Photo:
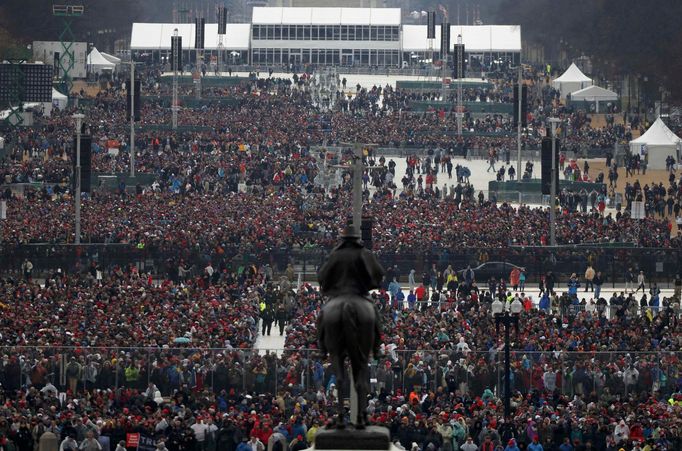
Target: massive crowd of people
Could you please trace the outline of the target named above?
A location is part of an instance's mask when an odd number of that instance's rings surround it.
[[[378,86],[367,88],[358,87],[350,94],[338,91],[337,111],[324,112],[312,103],[307,83],[312,79],[261,79],[247,81],[235,86],[205,88],[207,100],[201,107],[182,106],[178,115],[178,125],[195,129],[191,133],[153,129],[170,123],[168,82],[159,82],[158,71],[151,70],[146,73],[140,130],[136,136],[137,159],[140,163],[139,172],[157,172],[161,169],[154,163],[159,143],[162,150],[173,141],[185,149],[209,144],[222,148],[234,145],[301,147],[352,141],[371,142],[382,146],[456,149],[464,155],[467,149],[515,148],[515,138],[508,133],[512,130],[509,114],[467,114],[464,127],[478,134],[456,142],[456,120],[454,107],[441,111],[440,107],[423,112],[411,111],[410,100],[419,94],[411,91]],[[15,130],[6,137],[8,147],[14,151],[2,166],[0,178],[18,182],[45,180],[52,182],[64,180],[68,175],[68,166],[63,162],[71,158],[70,144],[73,127],[72,110],[53,113],[43,128]],[[586,148],[612,148],[615,142],[623,142],[628,136],[625,126],[609,122],[605,128],[592,128],[586,115],[555,103],[556,92],[546,84],[538,95],[539,81],[535,80],[529,103],[529,131],[523,135],[523,145],[529,148],[538,148],[546,119],[551,115],[565,117],[567,125],[563,147],[568,151],[578,152]],[[87,106],[87,124],[95,145],[93,169],[97,171],[120,171],[126,168],[130,124],[126,119],[124,80],[119,80],[92,99],[81,99]],[[482,91],[474,89],[467,93],[479,100],[508,101],[510,86],[506,80],[493,80],[493,87]],[[493,136],[481,136],[482,131]]]
[[[343,87],[331,112],[312,105],[309,77],[254,79],[234,86],[205,88],[207,103],[179,111],[179,131],[164,130],[171,113],[165,105],[169,90],[155,67],[145,72],[142,127],[136,134],[136,170],[154,178],[148,185],[97,187],[83,201],[81,238],[85,242],[153,248],[168,256],[164,270],[148,273],[134,265],[101,268],[96,260],[74,272],[65,267],[34,281],[32,262],[22,261],[19,275],[0,278],[0,450],[9,451],[124,450],[127,433],[140,433],[148,448],[177,451],[304,449],[314,441],[315,431],[329,420],[340,391],[327,363],[316,354],[316,322],[323,297],[313,285],[295,286],[294,267],[288,266],[282,279],[269,265],[236,264],[238,254],[265,258],[279,249],[331,248],[346,217],[342,207],[350,204],[351,173],[328,167],[328,156],[316,146],[357,140],[388,146],[415,146],[428,150],[408,156],[405,173],[397,173],[395,161],[367,151],[364,179],[365,212],[373,218],[373,247],[383,257],[447,250],[546,245],[549,210],[522,205],[515,207],[474,190],[466,163],[456,158],[471,149],[489,157],[492,166],[515,146],[509,119],[503,115],[467,116],[465,127],[480,134],[456,140],[454,111],[411,112],[410,102],[436,99],[434,95],[385,87]],[[440,263],[429,274],[408,276],[409,289],[403,292],[391,268],[382,288],[372,296],[383,322],[382,352],[372,363],[372,396],[368,413],[372,422],[388,426],[395,441],[409,450],[626,450],[682,448],[682,396],[679,276],[672,296],[663,296],[654,285],[646,294],[578,292],[581,279],[557,280],[551,273],[538,275],[542,291],[539,300],[525,296],[519,274],[484,281]],[[0,221],[2,244],[6,250],[28,243],[74,243],[71,176],[72,110],[56,113],[38,127],[16,129],[6,137],[10,152],[0,166],[0,180],[8,185],[0,195],[7,203],[7,218]],[[682,184],[671,170],[668,188],[627,183],[626,202],[645,199],[648,218],[636,222],[627,213],[607,214],[603,208],[613,189],[561,193],[556,237],[559,244],[633,243],[641,247],[682,248],[682,235],[671,236],[670,214],[679,214]],[[119,173],[128,170],[128,133],[121,79],[89,101],[87,130],[93,137],[93,172]],[[609,122],[605,128],[592,129],[588,116],[556,104],[556,92],[534,80],[525,146],[537,146],[546,117],[560,113],[566,120],[564,151],[577,154],[586,147],[607,149],[627,137],[627,127]],[[519,329],[512,335],[511,416],[503,416],[503,341],[490,314],[494,298],[523,304]],[[501,77],[488,88],[464,90],[467,101],[508,102],[513,79]],[[257,334],[270,334],[273,322],[286,339],[284,351],[261,354],[253,348]],[[46,182],[16,195],[12,183]],[[571,164],[568,176],[581,180],[588,168]],[[609,165],[609,185],[617,184],[618,165]],[[349,152],[334,156],[334,163],[350,162]],[[627,177],[641,168],[629,159]],[[631,285],[638,279],[633,269],[625,277]],[[186,257],[200,255],[201,266]]]
[[[339,389],[327,363],[316,353],[316,321],[323,298],[317,289],[305,283],[294,292],[289,269],[280,280],[265,268],[247,267],[237,272],[208,266],[196,278],[185,277],[180,263],[177,278],[156,283],[132,267],[99,274],[96,266],[82,274],[54,273],[42,286],[29,279],[3,279],[2,290],[10,299],[2,304],[3,359],[0,365],[3,408],[0,436],[4,447],[49,449],[90,444],[94,438],[103,449],[112,449],[130,433],[138,433],[168,450],[239,449],[240,443],[286,444],[293,449],[303,449],[313,442],[316,430],[330,419]],[[368,413],[372,422],[390,427],[393,439],[407,449],[464,449],[466,443],[503,450],[512,440],[525,450],[535,441],[547,449],[559,449],[566,441],[576,449],[676,449],[680,444],[681,385],[679,299],[682,280],[677,281],[675,296],[661,298],[659,304],[641,302],[631,290],[592,303],[595,293],[576,291],[583,279],[556,280],[549,274],[545,275],[542,298],[533,300],[521,292],[513,273],[484,288],[473,273],[456,274],[449,268],[434,268],[447,275],[448,284],[429,287],[428,277],[418,282],[427,287],[415,302],[405,301],[389,282],[372,297],[382,315],[382,353],[372,362],[372,397]],[[489,312],[494,298],[523,303],[519,330],[512,333],[511,416],[503,417],[503,341]],[[263,334],[270,334],[273,321],[287,334],[284,353],[259,355],[251,349],[260,319]]]
[[[121,185],[118,193],[97,191],[83,205],[83,239],[90,242],[137,243],[186,247],[198,245],[205,249],[235,245],[263,250],[303,243],[300,233],[317,246],[329,245],[340,222],[337,210],[348,201],[341,190],[324,190],[316,180],[325,157],[310,149],[310,143],[320,138],[327,119],[332,121],[331,129],[347,126],[347,130],[360,128],[352,114],[329,118],[321,112],[308,117],[304,91],[290,91],[290,84],[278,84],[277,93],[240,97],[239,90],[233,91],[239,105],[234,115],[224,116],[228,123],[202,131],[163,132],[148,130],[138,134],[136,171],[156,175],[157,181],[150,187],[135,187],[134,196]],[[496,204],[494,196],[485,197],[473,191],[459,164],[454,168],[455,148],[451,147],[432,150],[416,164],[410,164],[403,178],[395,171],[395,162],[370,157],[375,164],[367,175],[373,189],[365,193],[371,200],[367,211],[376,218],[379,252],[412,250],[429,241],[442,247],[473,246],[541,245],[547,242],[546,210]],[[56,185],[70,179],[68,115],[56,115],[51,126],[43,130],[19,130],[14,138],[23,145],[14,148],[3,168],[5,182],[46,182],[41,191],[29,194],[30,203],[13,197],[7,189],[9,219],[3,222],[2,240],[8,243],[72,242],[71,195],[67,185]],[[647,228],[628,219],[627,215],[603,216],[605,199],[616,195],[608,192],[575,193],[560,197],[567,212],[559,218],[558,243],[635,242],[644,246],[679,246],[680,237],[670,238],[670,219],[659,217],[662,210],[679,212],[681,185],[671,172],[667,197],[644,186],[649,211],[659,213],[658,219],[647,218]],[[109,173],[125,172],[129,163],[124,139],[115,140],[122,125],[122,100],[107,99],[91,108],[90,132],[97,137],[93,155],[93,171]],[[495,158],[508,158],[511,146],[499,139],[469,138],[466,146],[494,145],[488,152]],[[180,117],[180,123],[196,115],[206,122],[222,118],[219,107],[209,106],[200,111],[186,110]],[[146,105],[142,116],[151,123],[165,114],[155,105]],[[372,130],[371,121],[383,124],[400,120],[393,116],[371,115],[362,130]],[[251,214],[248,237],[233,232],[244,229],[247,210]],[[438,117],[421,119],[421,125],[441,127]],[[113,139],[122,149],[117,152],[106,152],[104,146]],[[298,115],[297,127],[281,120]],[[613,166],[608,176],[611,185],[619,170]],[[378,127],[372,141],[386,134]],[[268,220],[277,219],[277,227],[268,227]],[[350,183],[347,173],[340,183]]]
[[[331,245],[340,226],[345,220],[340,206],[350,203],[349,196],[339,189],[326,193],[311,182],[305,172],[282,167],[272,172],[265,166],[259,169],[264,177],[282,177],[280,182],[250,193],[237,192],[239,184],[224,177],[198,174],[170,176],[148,189],[139,188],[136,194],[97,192],[84,202],[82,213],[82,240],[95,243],[126,243],[166,249],[182,249],[196,247],[210,254],[220,247],[260,253],[283,247],[301,247],[307,243],[321,248]],[[420,249],[454,249],[458,247],[506,247],[512,245],[538,246],[548,243],[548,210],[538,207],[514,207],[485,200],[464,183],[440,189],[434,184],[404,190],[396,196],[395,191],[384,187],[376,191],[366,209],[375,220],[374,247],[379,252],[414,252]],[[679,236],[671,238],[671,220],[649,217],[641,221],[630,220],[627,214],[614,216],[600,214],[595,206],[589,213],[567,210],[557,218],[557,243],[564,244],[625,242],[647,247],[678,247],[682,244]],[[12,197],[7,201],[8,215],[1,225],[3,242],[10,244],[73,242],[73,202],[70,195],[44,189],[30,195],[27,200]]]

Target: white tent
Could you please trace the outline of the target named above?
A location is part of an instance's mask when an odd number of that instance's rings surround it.
[[[194,48],[195,32],[195,24],[151,23],[133,23],[131,34],[130,49],[135,50],[170,50],[172,36],[177,28],[178,35],[182,37],[182,44],[184,49],[190,49]],[[205,31],[205,50],[215,50],[221,48],[225,50],[248,51],[250,47],[251,29],[251,23],[230,23],[226,25],[226,32],[221,47],[217,23],[207,24]],[[254,8],[254,18],[256,17],[258,8]]]
[[[455,47],[457,35],[461,35],[467,52],[472,53],[514,53],[521,52],[521,27],[510,25],[452,26],[450,27],[451,43],[451,50]],[[439,51],[440,47],[441,26],[436,24],[435,37],[432,43],[434,47],[430,47],[429,39],[427,39],[427,25],[403,25],[401,34],[402,52],[429,52],[430,50]]]
[[[68,101],[68,97],[60,92],[53,88],[52,93],[52,105],[62,110],[67,106]]]
[[[113,71],[116,65],[105,58],[94,46],[87,58],[87,64],[89,72],[100,73],[105,70],[109,70]]]
[[[596,112],[599,113],[599,102],[608,102],[615,101],[619,98],[616,93],[604,88],[594,85],[577,91],[570,93],[570,98],[571,102],[596,102]]]
[[[115,56],[104,52],[100,52],[103,57],[108,61],[118,66],[121,64],[121,59]]]
[[[581,72],[579,68],[573,63],[561,76],[552,81],[552,84],[555,89],[559,90],[562,98],[566,98],[568,94],[593,85],[592,80]]]
[[[638,153],[643,156],[648,154],[648,169],[665,169],[665,163],[667,156],[672,155],[678,162],[680,150],[682,146],[682,140],[671,131],[659,117],[642,136],[634,140],[630,141],[630,149],[633,154]]]

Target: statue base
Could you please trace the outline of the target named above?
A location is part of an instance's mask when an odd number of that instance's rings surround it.
[[[343,429],[335,429],[324,428],[318,431],[315,437],[315,450],[355,450],[359,451],[368,450],[389,450],[393,448],[390,439],[390,433],[387,428],[378,426],[368,426],[364,429],[357,429],[351,425]]]

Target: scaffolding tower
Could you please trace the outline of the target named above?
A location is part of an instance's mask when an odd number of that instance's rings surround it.
[[[311,92],[311,97],[314,104],[322,111],[332,111],[337,99],[336,94],[341,90],[340,79],[337,67],[328,67],[319,68],[314,72],[310,86]]]
[[[58,89],[62,94],[69,96],[73,85],[72,79],[70,73],[75,64],[75,53],[72,48],[75,42],[75,38],[71,26],[74,19],[83,16],[84,12],[84,6],[72,4],[53,4],[52,10],[53,16],[63,18],[63,29],[59,36],[62,49],[57,63],[58,77],[59,78]]]
[[[23,123],[23,117],[21,113],[23,111],[24,89],[24,74],[22,66],[26,61],[23,59],[7,59],[9,77],[7,89],[8,97],[6,106],[9,108],[9,113],[4,120],[5,124],[11,127],[20,127]]]

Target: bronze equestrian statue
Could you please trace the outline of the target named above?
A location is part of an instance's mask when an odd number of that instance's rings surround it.
[[[369,373],[368,364],[371,353],[378,358],[381,332],[378,312],[373,302],[368,297],[370,291],[379,287],[385,272],[372,252],[364,248],[358,237],[352,229],[346,229],[341,236],[342,241],[331,253],[328,259],[318,272],[318,278],[322,294],[330,298],[322,307],[318,320],[318,343],[323,356],[330,355],[333,370],[336,376],[339,395],[338,413],[336,419],[336,428],[345,428],[342,390],[346,378],[344,361],[349,358],[358,400],[358,418],[350,418],[357,429],[364,429],[366,422],[367,397],[369,392]]]

